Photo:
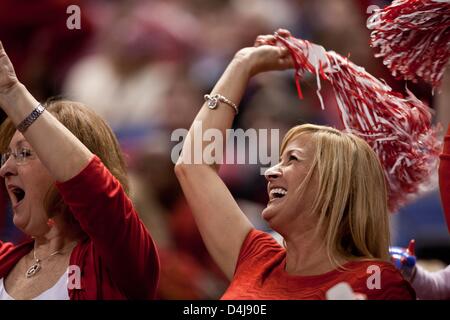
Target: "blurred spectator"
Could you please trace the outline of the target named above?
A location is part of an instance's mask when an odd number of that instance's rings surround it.
[[[2,0],[0,4],[0,38],[4,45],[20,79],[36,98],[45,100],[51,96],[60,94],[63,81],[67,70],[82,53],[92,34],[91,19],[82,12],[81,17],[81,29],[68,30],[66,23],[69,16],[66,12],[68,6],[73,5],[81,6],[87,2],[82,0],[48,0],[36,1],[28,0],[24,1]]]
[[[99,114],[107,119],[120,136],[121,132],[130,128],[159,126],[162,120],[163,100],[171,83],[177,81],[177,62],[185,62],[189,57],[189,53],[193,50],[198,26],[192,16],[169,4],[156,1],[151,3],[145,2],[129,6],[125,12],[118,10],[105,27],[100,33],[99,43],[95,53],[86,57],[73,67],[65,86],[66,93],[70,96],[89,105],[96,110]]]
[[[133,194],[133,199],[141,218],[150,230],[154,230],[152,234],[159,248],[161,264],[162,265],[158,293],[159,299],[217,299],[222,293],[226,286],[226,279],[215,265],[207,252],[200,235],[173,173],[173,164],[167,156],[168,150],[163,153],[154,152],[150,151],[142,155],[134,165],[131,182]]]

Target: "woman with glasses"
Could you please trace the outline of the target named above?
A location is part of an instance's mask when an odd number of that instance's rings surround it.
[[[270,235],[255,229],[242,211],[218,174],[219,166],[210,159],[204,159],[204,163],[191,164],[196,155],[212,154],[192,127],[186,139],[175,171],[191,208],[203,239],[210,253],[231,282],[222,299],[324,299],[327,291],[342,282],[348,283],[353,290],[369,299],[415,299],[414,291],[389,261],[389,231],[386,187],[382,167],[374,152],[365,141],[353,135],[328,127],[308,124],[292,128],[283,139],[280,152],[280,162],[266,172],[268,204],[261,214],[273,230],[282,235],[285,241],[285,247],[280,246]],[[212,94],[204,97],[207,101],[199,112],[195,120],[201,122],[203,130],[214,129],[221,131],[224,138],[238,111],[237,104],[240,100],[251,77],[261,72],[293,68],[293,62],[287,49],[280,46],[260,45],[264,43],[276,43],[274,36],[260,36],[257,41],[257,47],[245,48],[237,53],[214,88]]]
[[[29,236],[29,240],[19,245],[0,242],[0,299],[150,299],[154,297],[159,271],[159,261],[153,240],[139,218],[127,194],[128,187],[124,161],[116,139],[107,124],[91,110],[79,103],[67,101],[55,101],[41,106],[18,80],[9,59],[0,42],[0,107],[10,118],[0,126],[1,177],[4,181],[11,203],[14,224]]]

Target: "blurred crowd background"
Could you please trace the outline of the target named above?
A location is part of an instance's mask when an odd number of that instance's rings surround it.
[[[66,98],[83,102],[95,110],[107,120],[117,135],[125,152],[132,181],[132,197],[144,222],[156,240],[161,252],[162,274],[158,296],[162,299],[216,299],[228,284],[207,253],[173,172],[171,148],[178,143],[170,140],[174,129],[189,127],[203,102],[203,95],[210,91],[237,49],[252,45],[257,35],[273,33],[279,27],[289,29],[295,36],[312,41],[346,56],[399,91],[404,92],[406,84],[392,78],[369,46],[369,30],[365,27],[371,5],[385,6],[391,1],[381,0],[152,0],[145,1],[113,0],[0,0],[0,37],[15,67],[20,79],[38,100],[45,101],[51,98]],[[235,128],[280,129],[280,138],[293,125],[309,122],[341,127],[331,89],[323,88],[326,111],[321,110],[316,94],[315,78],[307,76],[302,83],[304,99],[298,99],[292,71],[260,75],[252,80],[240,107],[241,111],[235,122]],[[416,238],[418,259],[433,259],[450,264],[450,238],[446,229],[436,184],[435,188],[392,216],[392,245],[406,246],[411,238]],[[245,213],[259,229],[270,231],[259,216],[267,201],[265,178],[259,174],[260,165],[225,165],[221,173]],[[408,88],[437,111],[436,117],[446,129],[449,119],[438,107],[443,95],[434,94],[427,85],[407,83]],[[0,240],[19,242],[23,236],[12,226],[10,210],[0,209]],[[81,8],[81,30],[70,30],[66,27],[67,7],[74,4]]]

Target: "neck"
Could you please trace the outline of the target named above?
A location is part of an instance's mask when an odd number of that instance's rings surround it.
[[[78,234],[65,227],[59,223],[55,223],[55,225],[49,228],[47,232],[41,235],[35,236],[33,237],[35,241],[34,247],[37,254],[41,256],[46,256],[51,254],[57,251],[63,251],[75,245],[75,244],[80,238]]]
[[[325,244],[322,236],[314,237],[314,230],[313,229],[297,234],[292,235],[285,237],[286,245],[286,271],[290,274],[301,275],[305,276],[312,275],[319,275],[334,270],[335,268],[328,257]],[[343,260],[338,263],[345,263]]]

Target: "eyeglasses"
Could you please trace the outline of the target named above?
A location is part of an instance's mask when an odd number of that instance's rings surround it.
[[[1,155],[0,169],[2,167],[3,167],[10,157],[13,156],[15,161],[17,165],[22,165],[27,164],[29,160],[31,160],[35,159],[35,153],[31,150],[27,148],[23,147],[15,151],[16,152],[8,151]]]

